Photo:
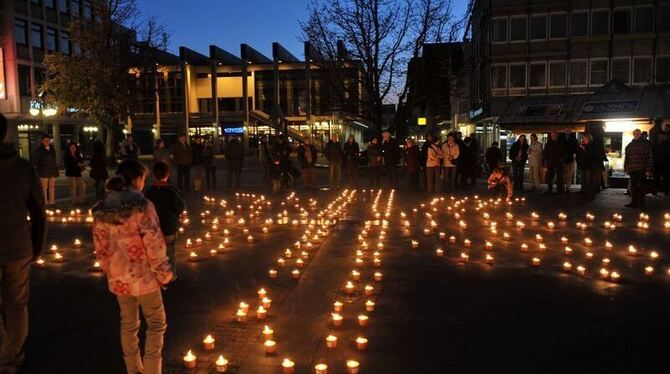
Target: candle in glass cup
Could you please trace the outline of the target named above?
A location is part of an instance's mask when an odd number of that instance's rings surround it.
[[[327,374],[328,365],[327,367],[327,365],[323,363],[318,363],[320,364],[315,365],[314,370],[315,368],[315,374]]]
[[[244,310],[240,309],[238,309],[236,313],[236,317],[238,322],[244,322],[246,319],[247,314]]]
[[[367,312],[371,312],[374,311],[375,305],[375,303],[371,300],[367,300],[365,304],[366,310]]]
[[[209,351],[214,349],[215,344],[215,340],[211,335],[207,335],[203,340],[203,345],[204,349]]]
[[[272,301],[270,298],[266,297],[264,297],[261,301],[262,305],[265,309],[269,309],[271,307]]]
[[[369,319],[370,318],[366,315],[359,315],[357,318],[359,326],[363,327],[367,326]]]
[[[365,291],[365,295],[368,296],[372,295],[373,291],[374,291],[374,287],[370,285],[366,285],[364,289]]]
[[[345,290],[347,294],[353,294],[355,290],[355,286],[354,285],[351,281],[347,281],[346,285],[345,286]]]
[[[268,272],[270,278],[274,279],[277,278],[278,273],[277,272],[276,270],[272,269],[271,268]]]
[[[193,354],[191,350],[190,349],[184,357],[183,356],[184,365],[187,369],[191,369],[195,368],[196,364],[196,359],[197,357]]]
[[[262,331],[263,336],[266,341],[274,339],[273,338],[273,330],[267,325],[265,325],[263,330]]]
[[[365,350],[367,347],[368,343],[368,339],[364,337],[357,337],[355,341],[356,341],[357,349],[361,351]]]
[[[358,361],[352,360],[347,360],[346,363],[347,369],[347,373],[350,374],[358,374],[360,365]]]
[[[331,315],[331,319],[334,327],[338,327],[342,326],[343,320],[343,316],[337,313],[332,313]]]
[[[337,313],[343,312],[342,311],[343,307],[343,303],[339,301],[335,301],[333,304],[334,311]]]
[[[456,242],[456,237],[454,236],[450,236],[449,239],[449,243],[451,244],[455,244]]]
[[[654,268],[651,266],[646,266],[644,270],[645,271],[645,275],[652,275],[654,272]]]
[[[563,236],[560,240],[561,240],[561,244],[565,245],[568,244],[568,238]]]
[[[337,347],[337,343],[338,339],[336,336],[332,335],[328,335],[326,338],[326,344],[328,348],[333,349]]]
[[[294,279],[296,279],[300,278],[301,273],[300,272],[298,269],[294,269],[291,274]]]
[[[226,360],[221,354],[216,361],[215,363],[217,372],[227,372],[228,368],[228,360]]]
[[[378,282],[382,281],[383,277],[383,274],[380,272],[375,272],[374,275],[374,280]]]
[[[264,350],[265,354],[274,354],[276,351],[276,342],[273,340],[266,340],[264,343]]]
[[[540,258],[534,257],[532,260],[532,264],[534,267],[538,267],[539,266],[541,262]]]
[[[563,264],[563,268],[566,272],[570,272],[572,268],[572,264],[569,262],[564,262]]]

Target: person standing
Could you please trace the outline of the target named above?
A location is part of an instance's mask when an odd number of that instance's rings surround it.
[[[439,191],[441,165],[442,157],[442,152],[439,146],[439,138],[434,136],[428,150],[426,164],[426,176],[427,174],[426,186],[427,192],[435,192]]]
[[[134,142],[134,138],[131,134],[127,134],[125,141],[122,143],[121,150],[123,160],[131,159],[132,160],[138,160],[139,156],[139,146]]]
[[[455,134],[449,133],[447,136],[447,140],[443,143],[441,148],[443,157],[443,175],[445,182],[446,188],[451,191],[454,191],[456,187],[456,170],[460,154],[460,148],[456,142]]]
[[[128,373],[160,374],[162,370],[162,353],[164,334],[167,327],[161,289],[174,279],[166,252],[166,246],[154,204],[141,194],[145,183],[146,168],[136,160],[125,160],[119,166],[115,176],[108,181],[107,187],[110,192],[104,201],[94,207],[93,238],[96,256],[103,271],[107,276],[109,289],[116,297],[119,305],[121,318],[121,342],[124,360]],[[146,337],[143,358],[140,353],[138,335],[141,322],[139,316],[140,310],[146,322]]]
[[[263,135],[260,140],[259,145],[259,160],[263,169],[263,184],[267,185],[271,183],[270,172],[270,167],[272,163],[269,147],[267,135]]]
[[[55,181],[59,174],[59,169],[57,163],[57,157],[55,149],[51,143],[51,138],[48,134],[44,134],[41,139],[41,143],[36,152],[35,166],[40,179],[44,195],[44,198],[48,206],[53,206],[56,204],[55,193]]]
[[[558,132],[554,131],[550,133],[550,137],[544,149],[543,154],[544,161],[547,168],[547,182],[548,188],[547,193],[552,195],[554,187],[554,181],[556,185],[557,193],[562,194],[564,191],[563,174],[563,167],[562,163],[564,150],[563,149],[563,145],[559,140]]]
[[[6,142],[8,127],[6,118],[0,113],[0,192],[0,205],[2,212],[0,216],[0,237],[2,241],[0,248],[0,315],[2,319],[0,326],[0,373],[17,373],[24,361],[23,346],[28,334],[28,312],[29,284],[31,263],[41,254],[46,238],[46,220],[44,195],[38,174],[29,161],[19,157],[13,143]]]
[[[565,191],[569,193],[575,176],[575,155],[577,151],[577,147],[579,146],[575,133],[566,130],[565,135],[566,140],[565,145],[565,153],[563,158],[564,170],[564,175]]]
[[[512,162],[513,178],[513,187],[515,192],[523,191],[524,171],[528,155],[528,144],[525,135],[520,135],[516,142],[510,147],[509,157]]]
[[[153,153],[153,163],[161,162],[165,163],[169,166],[173,165],[172,164],[172,159],[170,151],[167,148],[163,139],[157,139],[156,146]]]
[[[317,155],[317,150],[315,146],[311,142],[311,138],[306,137],[303,144],[300,145],[298,149],[298,159],[300,163],[302,172],[304,176],[305,180],[305,187],[314,187],[315,181],[315,170]]]
[[[633,133],[634,139],[625,147],[624,171],[628,173],[630,177],[630,186],[632,201],[625,207],[644,208],[645,192],[645,188],[646,176],[652,175],[652,168],[653,162],[652,149],[650,143],[642,138],[640,129],[636,129]]]
[[[344,156],[343,151],[340,145],[338,135],[332,135],[330,140],[327,144],[325,148],[325,156],[329,163],[329,182],[331,188],[339,188],[340,184],[341,171],[342,161]]]
[[[667,196],[670,192],[670,123],[666,123],[661,119],[657,119],[654,126],[649,133],[649,139],[652,145],[653,159],[654,163],[653,168],[655,186],[656,192],[662,192]]]
[[[420,179],[425,183],[427,176],[426,178],[425,171],[425,166],[427,157],[427,153],[429,148],[432,143],[432,139],[433,135],[429,133],[425,135],[425,140],[421,147],[421,151],[420,155],[421,157],[420,162],[422,175]],[[425,185],[424,188],[425,190]]]
[[[485,156],[485,160],[488,170],[489,174],[503,162],[503,158],[502,153],[499,147],[499,142],[492,142],[491,146],[486,151]]]
[[[74,206],[85,203],[86,186],[82,178],[82,172],[84,169],[83,159],[80,152],[77,143],[71,142],[68,146],[63,158],[65,169],[65,174],[68,178],[70,191],[71,203]]]
[[[528,148],[528,160],[531,184],[532,186],[531,191],[538,191],[540,188],[542,167],[543,149],[541,142],[539,142],[537,135],[534,133],[530,135],[531,141]]]
[[[228,144],[225,150],[225,154],[227,165],[227,180],[226,187],[229,189],[233,188],[238,189],[240,188],[240,183],[244,157],[244,147],[237,137],[233,137]]]
[[[172,148],[172,153],[174,161],[177,166],[177,171],[178,187],[180,191],[188,192],[190,188],[190,177],[191,167],[193,163],[193,153],[191,145],[187,141],[185,134],[179,134],[177,143]]]
[[[411,191],[418,191],[420,188],[419,184],[420,162],[420,152],[419,148],[415,143],[413,139],[407,137],[404,154],[405,161],[405,168],[408,174],[408,186]]]
[[[473,154],[469,148],[470,138],[466,136],[466,139],[460,142],[459,147],[459,158],[457,164],[457,180],[459,180],[460,185],[462,189],[467,189],[469,185],[469,181],[474,178],[475,161],[473,158]]]
[[[350,187],[355,187],[356,183],[358,164],[358,159],[360,150],[357,142],[356,142],[353,134],[348,136],[347,142],[343,145],[344,164],[347,176],[347,182]]]
[[[385,172],[389,188],[397,188],[398,180],[396,168],[400,160],[400,148],[395,138],[391,137],[391,133],[387,130],[382,132],[382,141],[381,146]]]
[[[373,137],[367,147],[368,166],[370,170],[370,187],[374,189],[377,188],[381,188],[381,168],[383,163],[381,146],[379,143],[379,137]]]
[[[603,159],[601,150],[598,149],[598,144],[593,140],[593,136],[590,134],[585,134],[582,139],[582,143],[579,145],[577,153],[579,154],[579,168],[582,175],[582,186],[583,196],[586,200],[591,201],[595,199],[595,194],[599,191],[601,175],[603,168]]]
[[[193,177],[193,183],[194,191],[198,192],[201,190],[203,169],[202,158],[203,149],[204,149],[203,143],[201,138],[196,138],[192,145],[193,161],[191,170]]]
[[[214,162],[215,157],[214,152],[213,146],[210,140],[206,140],[204,143],[201,156],[201,160],[204,171],[207,189],[212,190],[216,188],[216,166]]]
[[[105,184],[108,177],[106,153],[105,147],[102,141],[97,138],[93,144],[93,154],[90,163],[90,168],[89,175],[95,182],[96,201],[100,201],[104,199],[105,191]]]

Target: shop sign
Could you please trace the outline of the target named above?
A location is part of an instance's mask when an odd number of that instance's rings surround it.
[[[585,114],[594,114],[617,113],[622,113],[635,112],[638,108],[639,104],[639,100],[635,99],[635,100],[612,101],[594,102],[590,102],[584,103],[582,111]]]
[[[423,126],[427,125],[427,118],[425,117],[418,117],[417,122],[417,123],[419,126]]]
[[[231,135],[239,135],[244,134],[244,127],[229,127],[222,130],[224,130],[224,134]]]
[[[558,103],[556,104],[530,105],[521,106],[517,112],[517,116],[537,117],[540,116],[554,116],[559,115],[563,107],[563,103]]]

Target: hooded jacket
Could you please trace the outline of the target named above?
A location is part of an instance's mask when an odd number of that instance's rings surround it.
[[[29,161],[19,157],[12,143],[0,143],[0,196],[0,236],[2,244],[0,246],[0,264],[38,256],[42,250],[46,235],[46,221],[44,197],[40,181],[35,169]],[[29,222],[25,217],[30,217]]]
[[[93,238],[96,256],[108,279],[108,288],[113,294],[123,296],[142,296],[159,290],[162,284],[166,284],[174,277],[166,253],[166,246],[154,205],[138,191],[127,189],[120,191],[113,191],[100,203],[93,208],[94,221],[93,226]]]

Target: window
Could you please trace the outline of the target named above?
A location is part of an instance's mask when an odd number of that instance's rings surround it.
[[[505,64],[500,64],[498,65],[492,65],[491,70],[491,89],[505,89],[507,86],[507,68]]]
[[[84,1],[83,6],[83,17],[87,19],[92,19],[92,5],[91,1]]]
[[[549,87],[565,87],[566,83],[567,70],[566,69],[566,62],[549,62]]]
[[[529,88],[546,88],[546,63],[542,62],[543,63],[531,63],[529,66]]]
[[[657,56],[656,73],[656,83],[670,83],[670,56]]]
[[[58,0],[58,4],[60,12],[65,13],[69,12],[68,11],[68,1],[66,0]]]
[[[605,35],[609,34],[609,10],[593,10],[591,17],[591,35]]]
[[[46,7],[51,9],[55,8],[55,0],[44,0],[44,3]]]
[[[510,88],[526,88],[526,63],[522,64],[510,64],[509,71],[510,69],[510,85],[509,83]]]
[[[588,71],[587,61],[583,60],[578,61],[571,61],[569,66],[570,66],[569,74],[570,78],[570,86],[574,87],[585,86],[587,85],[587,69]]]
[[[637,7],[635,10],[635,32],[641,33],[646,32],[653,32],[653,8],[649,6],[647,7]]]
[[[60,35],[60,51],[64,54],[69,55],[70,53],[70,49],[69,36],[67,32],[62,32],[61,30]]]
[[[622,34],[631,33],[631,29],[632,17],[630,8],[622,8],[618,9],[615,9],[613,13],[613,17],[612,21],[613,31],[616,34]]]
[[[603,85],[607,82],[608,78],[608,59],[591,59],[590,80],[590,86],[599,86]]]
[[[19,86],[19,90],[20,96],[31,96],[31,85],[30,70],[31,70],[30,66],[18,64]]]
[[[532,15],[530,21],[530,40],[545,40],[547,36],[547,15]]]
[[[80,8],[81,0],[71,0],[71,8],[70,6],[71,14],[74,16],[78,16],[80,13]]]
[[[630,82],[630,59],[626,57],[627,58],[612,58],[612,70],[611,75],[612,79],[614,79],[624,83],[629,84]]]
[[[46,31],[46,39],[45,43],[48,51],[56,51],[57,49],[57,34],[55,29],[47,26]]]
[[[633,62],[633,84],[647,84],[651,82],[651,66],[652,66],[650,57],[634,57]]]
[[[571,15],[571,36],[575,37],[576,36],[588,36],[588,11],[580,11],[578,12],[573,12]]]
[[[41,48],[43,47],[42,38],[42,26],[38,24],[32,24],[31,29],[31,43],[34,48]]]
[[[527,37],[527,20],[526,16],[517,16],[510,18],[510,41],[513,42],[526,41]]]
[[[16,43],[22,45],[27,45],[27,24],[26,20],[18,19],[19,18],[15,19],[14,33],[15,35]]]
[[[550,38],[565,38],[567,35],[567,14],[563,13],[550,14]]]
[[[658,26],[658,31],[663,32],[670,32],[670,4],[661,4],[658,8],[658,20],[657,18]]]
[[[502,43],[507,42],[507,18],[493,18],[492,21],[492,32],[491,39],[492,37],[492,42],[497,43]]]

